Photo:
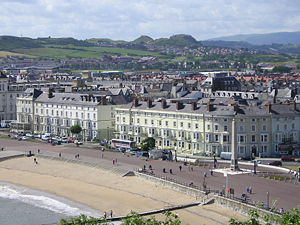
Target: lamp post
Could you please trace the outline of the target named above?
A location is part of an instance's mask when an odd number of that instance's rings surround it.
[[[267,208],[269,211],[269,191],[267,191]]]
[[[253,173],[256,174],[257,161],[253,161],[254,165],[254,168]]]

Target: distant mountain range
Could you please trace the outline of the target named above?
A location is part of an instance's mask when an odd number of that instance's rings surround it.
[[[262,45],[283,44],[289,44],[300,45],[300,31],[296,32],[282,32],[263,34],[249,34],[237,35],[221,37],[210,39],[207,41],[232,41],[245,42],[249,43],[253,45]]]
[[[24,54],[34,56],[39,56],[52,57],[50,56],[61,57],[57,55],[59,51],[67,54],[67,57],[72,57],[74,54],[79,57],[90,52],[89,58],[90,57],[98,56],[100,51],[101,55],[110,53],[110,49],[114,48],[113,53],[116,54],[125,54],[126,51],[120,50],[120,48],[124,49],[143,50],[140,54],[153,55],[153,51],[160,51],[165,54],[167,48],[196,48],[204,46],[213,47],[220,47],[240,49],[243,48],[264,51],[270,53],[279,53],[300,55],[300,32],[283,32],[279,33],[243,35],[238,35],[216,38],[208,40],[199,41],[190,35],[182,34],[174,35],[168,38],[161,38],[155,39],[144,35],[132,41],[114,40],[103,38],[95,38],[84,40],[79,40],[72,38],[53,38],[49,37],[32,39],[34,38],[7,36],[0,36],[0,51],[5,51]],[[101,52],[99,47],[103,47]]]

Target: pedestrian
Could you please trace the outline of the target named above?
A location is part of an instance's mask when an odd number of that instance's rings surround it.
[[[113,211],[111,209],[110,214],[111,219],[113,216]]]
[[[80,156],[79,155],[78,153],[77,156],[78,160]]]
[[[252,194],[252,187],[249,187],[249,194]]]
[[[210,170],[211,176],[213,176],[213,170]]]
[[[112,161],[114,166],[115,163],[115,160]]]
[[[166,169],[164,167],[163,169],[163,173],[166,173]]]
[[[207,177],[207,173],[205,171],[204,173],[204,177]]]
[[[143,168],[144,172],[146,170],[146,166],[144,164]]]
[[[191,165],[191,171],[193,171],[193,167]]]
[[[38,149],[38,155],[40,153],[40,149]]]
[[[59,157],[61,157],[61,151],[59,154]]]
[[[37,164],[38,164],[37,160],[38,159],[34,158],[34,163]]]
[[[150,164],[149,166],[149,170],[152,170],[152,166]]]
[[[170,169],[170,174],[172,174],[172,169]]]
[[[182,166],[180,164],[179,168],[180,172],[182,170]]]
[[[104,216],[102,217],[106,218],[107,216],[106,212],[104,212]]]
[[[1,151],[4,151],[4,148],[2,146]]]

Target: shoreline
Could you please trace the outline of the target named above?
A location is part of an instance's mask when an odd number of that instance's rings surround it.
[[[165,208],[171,206],[193,203],[195,199],[189,196],[172,190],[142,179],[137,177],[121,177],[115,174],[96,168],[92,168],[81,165],[73,165],[69,163],[43,159],[39,159],[39,165],[34,165],[31,158],[18,158],[0,162],[0,181],[21,185],[35,190],[39,190],[59,196],[103,212],[113,210],[114,216],[125,216],[132,210],[138,212],[142,212]],[[199,206],[187,209],[178,210],[174,212],[179,215],[184,224],[189,223],[190,225],[199,224],[199,221],[204,224],[226,224],[231,217],[241,219],[246,217],[217,205],[209,205],[207,206]]]

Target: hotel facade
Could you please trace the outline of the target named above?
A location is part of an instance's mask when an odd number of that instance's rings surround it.
[[[232,105],[214,104],[212,100],[206,104],[201,105],[196,103],[188,104],[184,104],[179,101],[170,103],[165,100],[158,102],[147,101],[142,103],[137,100],[132,104],[116,108],[115,125],[115,137],[117,138],[136,141],[139,144],[145,137],[153,137],[156,141],[156,147],[160,149],[172,150],[179,154],[202,155],[210,155],[215,154],[218,156],[222,152],[231,152],[231,138],[233,126],[233,120],[235,120],[235,129],[237,137],[237,148],[239,157],[244,158],[248,158],[253,155],[262,157],[277,156],[284,154],[300,155],[300,104],[293,103],[285,104],[247,105],[230,104]]]

